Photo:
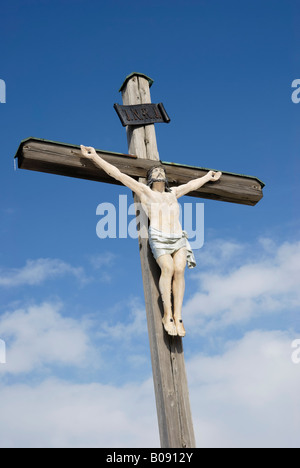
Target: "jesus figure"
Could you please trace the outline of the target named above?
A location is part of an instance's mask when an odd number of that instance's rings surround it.
[[[172,336],[185,336],[185,330],[182,319],[182,309],[185,287],[185,280],[184,276],[186,265],[190,268],[196,267],[195,259],[185,232],[180,223],[180,207],[177,199],[198,189],[208,182],[220,180],[222,173],[210,171],[203,177],[194,179],[183,185],[176,187],[169,188],[164,168],[156,162],[154,166],[148,171],[146,185],[121,172],[118,168],[107,162],[97,154],[94,148],[81,145],[81,151],[83,156],[93,161],[95,165],[102,169],[110,176],[114,178],[132,190],[139,198],[143,208],[149,219],[149,242],[153,255],[162,271],[159,282],[159,287],[163,304],[164,314],[162,322],[167,333]],[[173,308],[172,305],[172,293],[173,295]]]

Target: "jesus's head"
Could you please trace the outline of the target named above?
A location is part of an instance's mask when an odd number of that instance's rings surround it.
[[[171,191],[169,187],[168,181],[166,177],[166,173],[164,167],[161,165],[156,165],[154,166],[148,170],[147,175],[147,184],[151,189],[153,184],[158,182],[161,183],[163,182],[165,186],[165,190],[166,192],[170,192]]]

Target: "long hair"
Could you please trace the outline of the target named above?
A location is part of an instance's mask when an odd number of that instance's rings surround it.
[[[152,188],[152,184],[156,181],[154,179],[153,181],[152,175],[153,171],[158,168],[161,169],[163,169],[166,175],[166,173],[164,168],[161,164],[151,167],[147,172],[147,185],[151,188]],[[167,178],[165,176],[165,179],[163,180],[165,183],[165,191],[167,192],[171,192]]]

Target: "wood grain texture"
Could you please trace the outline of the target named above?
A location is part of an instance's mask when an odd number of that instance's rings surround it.
[[[160,269],[151,252],[147,238],[148,222],[147,216],[144,212],[140,218],[139,244],[147,319],[155,393],[161,446],[165,448],[195,448],[195,438],[190,407],[188,387],[184,359],[182,341],[181,337],[171,337],[165,332],[162,324],[163,308],[159,290]],[[159,159],[157,148],[154,125],[148,125],[135,135],[135,129],[130,129],[128,143],[132,152],[138,155],[142,153],[145,157],[133,161],[138,165],[141,161],[152,164]],[[139,102],[146,103],[151,102],[148,81],[142,77],[133,77],[123,89],[123,103],[135,104]],[[134,196],[135,203],[139,203],[138,196]],[[139,182],[145,182],[144,178],[140,177]],[[143,235],[140,234],[143,229]]]
[[[17,154],[19,168],[96,181],[114,184],[121,184],[112,178],[81,155],[80,147],[31,138],[25,141],[19,147]],[[248,205],[255,205],[263,196],[263,185],[257,178],[235,174],[231,174],[224,172],[221,181],[208,183],[195,192],[191,192],[188,196]],[[139,158],[124,154],[101,151],[96,151],[102,158],[119,168],[123,172],[137,180],[145,177],[148,169],[157,161],[158,153],[156,149],[156,139],[155,142],[149,128],[155,125],[147,125],[145,134],[145,127],[133,129],[128,139],[131,151],[137,147],[136,153],[142,154],[143,158]],[[209,169],[205,169],[164,162],[163,164],[171,187],[184,184],[191,180],[205,175]],[[150,160],[147,155],[151,156]]]

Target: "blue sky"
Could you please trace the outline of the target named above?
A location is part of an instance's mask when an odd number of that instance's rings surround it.
[[[118,206],[119,194],[131,196],[127,188],[14,169],[13,157],[21,141],[30,136],[73,144],[84,144],[110,151],[127,152],[126,134],[112,106],[122,101],[118,90],[127,74],[137,71],[153,77],[152,102],[163,102],[172,122],[155,126],[161,160],[258,176],[266,185],[262,201],[255,207],[185,198],[184,202],[205,204],[205,245],[196,254],[198,269],[186,272],[187,286],[183,312],[187,331],[184,344],[197,444],[204,447],[299,446],[300,415],[298,409],[300,366],[291,362],[292,341],[300,338],[299,307],[300,248],[299,237],[299,157],[300,105],[291,101],[293,79],[300,79],[299,0],[211,0],[136,1],[42,0],[12,1],[1,6],[1,47],[0,78],[6,82],[6,103],[0,103],[1,160],[0,211],[0,338],[6,342],[7,362],[0,365],[0,447],[154,447],[159,445],[138,247],[135,239],[98,239],[96,207],[106,201]]]

